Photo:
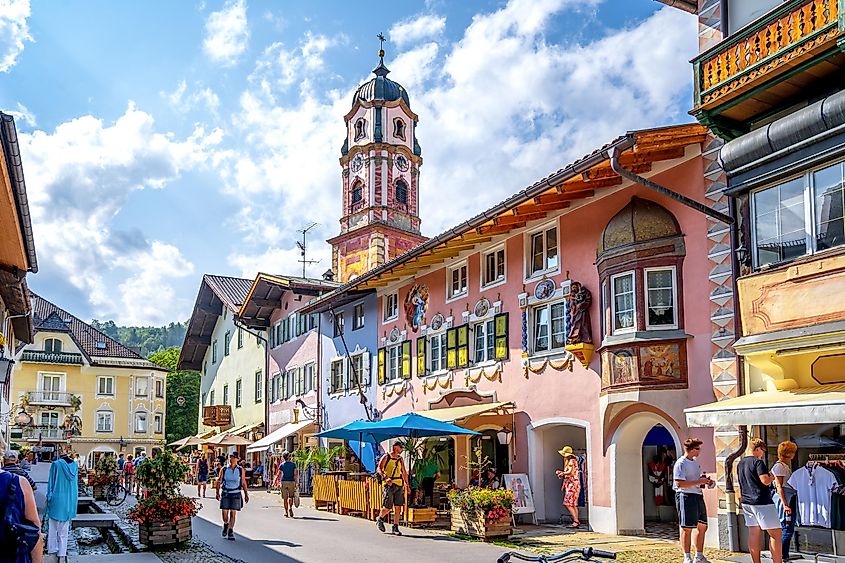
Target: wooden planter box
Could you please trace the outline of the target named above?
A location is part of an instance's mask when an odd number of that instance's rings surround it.
[[[416,508],[410,507],[408,510],[408,522],[411,524],[432,524],[436,521],[437,512],[436,508]]]
[[[95,500],[105,500],[106,496],[106,487],[103,485],[93,485],[92,488],[93,490],[92,495]]]
[[[512,532],[511,524],[510,520],[503,522],[492,524],[487,523],[482,513],[467,513],[453,508],[451,512],[451,530],[457,533],[477,537],[484,539],[496,537],[505,537],[510,536]]]
[[[175,522],[170,521],[162,523],[143,523],[139,525],[139,538],[140,542],[146,545],[149,549],[153,549],[157,547],[175,544],[190,540],[192,536],[191,518],[187,516],[182,516]]]

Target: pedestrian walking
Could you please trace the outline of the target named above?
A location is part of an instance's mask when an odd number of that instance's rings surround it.
[[[123,468],[126,462],[124,453],[120,453],[118,457],[117,463],[118,469],[118,478],[121,485],[125,485],[123,478]]]
[[[580,477],[577,459],[571,446],[565,446],[557,452],[564,458],[564,470],[556,470],[556,475],[563,480],[561,490],[564,492],[563,505],[570,514],[572,521],[568,527],[571,528],[576,528],[580,527],[580,523],[578,509],[578,499],[580,495]]]
[[[197,486],[197,491],[198,495],[205,499],[205,496],[209,474],[209,465],[210,455],[209,458],[199,457],[195,465],[195,471]]]
[[[770,487],[775,480],[775,476],[770,472],[764,460],[768,448],[761,438],[755,438],[750,441],[751,455],[741,458],[737,468],[744,519],[749,533],[749,549],[753,563],[760,563],[761,559],[762,529],[769,533],[771,554],[773,563],[782,563],[782,531],[781,522],[773,500]]]
[[[26,479],[29,483],[33,491],[37,490],[37,486],[34,480],[30,476],[28,472],[19,464],[18,452],[14,450],[7,450],[3,456],[3,470],[16,474]]]
[[[229,464],[220,470],[216,486],[216,497],[220,502],[223,523],[222,536],[234,542],[234,530],[237,512],[241,510],[244,503],[249,503],[249,496],[246,483],[244,469],[238,465],[238,454],[234,452],[229,455]]]
[[[140,454],[134,459],[133,464],[133,472],[143,463],[147,460],[146,451],[142,450]],[[144,491],[142,485],[137,481],[135,481],[135,493],[136,497],[141,498]]]
[[[129,494],[134,494],[133,487],[134,476],[135,470],[135,466],[133,460],[133,455],[129,454],[127,457],[123,467],[123,480],[125,488]]]
[[[402,444],[397,441],[393,443],[391,452],[383,455],[378,464],[377,473],[382,479],[383,487],[383,501],[382,508],[377,519],[377,526],[380,531],[385,532],[385,517],[393,510],[394,515],[391,533],[402,536],[398,525],[405,502],[406,495],[410,492],[408,476],[401,454],[403,450]]]
[[[296,491],[298,474],[296,464],[290,460],[291,454],[285,450],[282,455],[282,461],[279,466],[279,473],[281,477],[280,486],[280,493],[282,497],[285,511],[285,517],[293,518],[293,508],[294,496]]]
[[[77,483],[79,467],[68,455],[64,455],[51,464],[47,488],[45,516],[48,520],[48,553],[56,554],[63,563],[67,557],[67,543],[71,520],[77,516],[78,490]]]
[[[698,439],[690,438],[684,442],[685,454],[675,464],[673,470],[673,478],[680,523],[680,537],[684,555],[684,563],[689,563],[693,560],[691,556],[691,550],[693,531],[695,531],[695,544],[696,548],[695,563],[711,563],[704,555],[704,541],[708,523],[706,508],[703,497],[703,487],[715,487],[715,482],[703,474],[700,466],[696,459],[700,453],[702,441]]]
[[[792,474],[791,463],[797,452],[797,444],[785,440],[778,445],[778,461],[771,467],[771,472],[775,477],[775,489],[772,494],[772,498],[778,511],[781,524],[782,536],[781,544],[783,561],[789,561],[790,542],[794,534],[795,526],[795,515],[797,507],[797,491],[787,483]]]

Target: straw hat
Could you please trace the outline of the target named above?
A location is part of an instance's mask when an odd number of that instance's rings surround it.
[[[568,457],[573,455],[573,451],[572,447],[568,446],[564,446],[561,450],[558,451],[559,454],[564,457]]]

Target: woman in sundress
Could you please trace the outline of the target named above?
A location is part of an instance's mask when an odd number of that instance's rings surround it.
[[[566,446],[558,452],[564,459],[564,470],[556,470],[556,475],[563,480],[562,487],[564,494],[563,504],[570,514],[572,521],[568,527],[573,528],[578,528],[580,524],[578,513],[578,501],[580,493],[580,477],[577,459],[574,455],[573,450],[570,446]]]

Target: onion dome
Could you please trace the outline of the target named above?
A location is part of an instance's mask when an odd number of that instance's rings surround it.
[[[408,94],[403,86],[387,77],[390,71],[384,64],[383,57],[383,51],[380,51],[380,61],[376,68],[372,71],[375,77],[359,86],[354,95],[353,100],[353,105],[359,100],[368,102],[377,101],[395,101],[401,98],[410,109],[410,102]]]

